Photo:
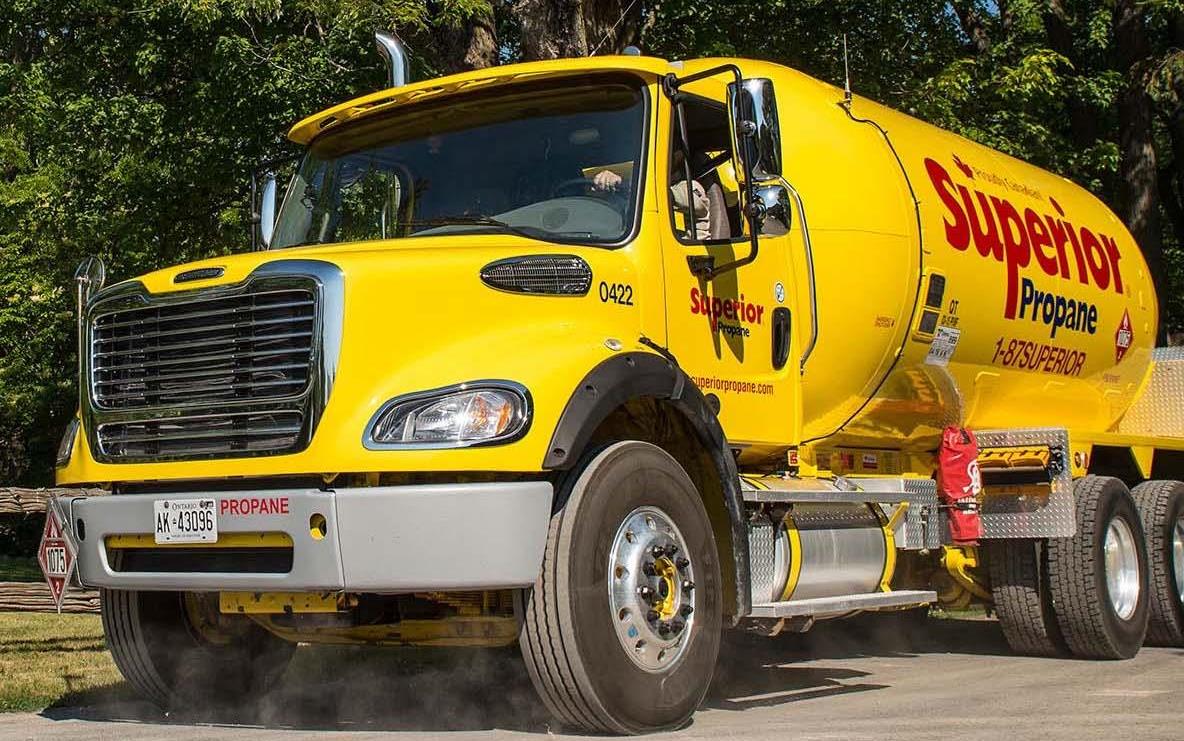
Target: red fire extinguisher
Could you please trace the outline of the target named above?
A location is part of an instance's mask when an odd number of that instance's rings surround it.
[[[951,537],[954,543],[960,545],[976,545],[983,534],[978,497],[982,490],[981,477],[977,461],[978,449],[976,438],[971,431],[954,425],[944,429],[938,457],[938,489],[942,507],[946,510]]]

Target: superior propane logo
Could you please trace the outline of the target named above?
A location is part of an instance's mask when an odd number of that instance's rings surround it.
[[[701,292],[696,288],[691,288],[690,294],[692,314],[703,315],[708,318],[712,331],[736,337],[750,337],[750,329],[747,325],[759,325],[763,323],[764,306],[746,301],[744,294],[737,299],[713,297]]]
[[[924,165],[934,187],[947,210],[944,222],[947,241],[957,250],[967,251],[972,243],[980,256],[1003,262],[1007,268],[1005,318],[1026,319],[1046,325],[1051,339],[1061,330],[1093,334],[1097,333],[1098,311],[1096,304],[1042,289],[1037,281],[1019,274],[1034,262],[1046,276],[1069,279],[1073,275],[1080,284],[1122,294],[1123,286],[1119,264],[1121,256],[1114,238],[1071,223],[1059,203],[1053,197],[1048,199],[1055,213],[1039,213],[1032,208],[1019,209],[1006,198],[988,194],[955,181],[948,170],[934,160],[927,158]],[[970,180],[975,180],[975,170],[955,157],[957,169]]]

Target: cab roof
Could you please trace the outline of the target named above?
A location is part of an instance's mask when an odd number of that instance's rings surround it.
[[[297,144],[306,145],[323,132],[341,125],[405,103],[461,91],[472,90],[528,80],[596,72],[622,71],[657,77],[672,72],[684,73],[720,63],[737,60],[696,60],[692,62],[669,62],[661,58],[638,56],[599,56],[525,63],[487,68],[412,83],[371,93],[332,107],[300,121],[289,130],[288,138]]]

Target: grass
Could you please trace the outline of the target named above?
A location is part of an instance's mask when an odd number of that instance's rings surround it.
[[[40,613],[0,612],[0,711],[36,711],[51,705],[68,703],[71,697],[120,684],[122,680],[105,647],[99,615],[85,614],[63,615]]]
[[[19,557],[0,555],[0,581],[21,582],[39,582],[43,580],[38,561],[33,557]]]

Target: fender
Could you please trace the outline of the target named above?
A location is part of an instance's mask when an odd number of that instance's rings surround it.
[[[671,361],[655,353],[633,352],[615,356],[602,362],[584,377],[570,398],[558,422],[543,463],[543,469],[568,470],[578,461],[597,427],[616,409],[633,399],[647,397],[668,400],[680,411],[712,458],[720,481],[730,522],[735,588],[734,618],[738,620],[750,612],[750,581],[748,544],[738,470],[715,412],[693,380]]]

